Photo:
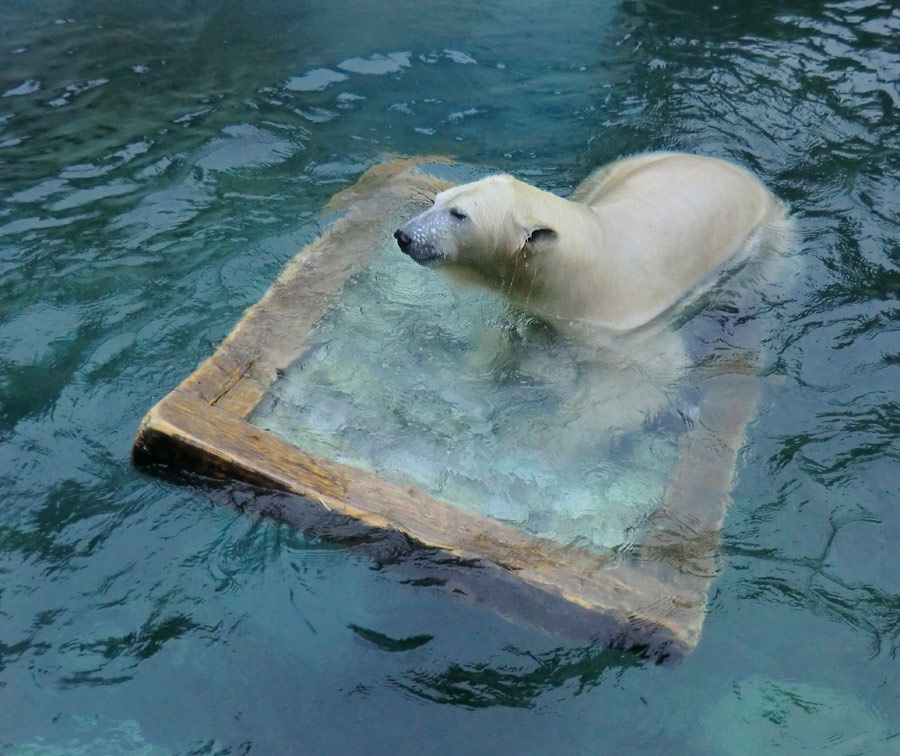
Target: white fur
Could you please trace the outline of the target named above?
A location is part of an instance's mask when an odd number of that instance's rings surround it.
[[[643,420],[678,403],[679,382],[690,363],[682,338],[659,315],[713,283],[724,264],[741,260],[767,245],[779,252],[788,240],[785,206],[751,173],[721,160],[676,153],[649,153],[614,162],[590,175],[567,200],[502,174],[439,192],[433,206],[395,232],[401,249],[419,262],[438,265],[450,274],[476,280],[506,294],[570,334],[592,354],[583,377],[581,396],[566,409],[566,440],[575,449],[589,449],[600,428],[606,434],[637,428]]]
[[[439,192],[433,207],[405,224],[395,235],[406,253],[421,262],[432,262],[474,276],[516,299],[541,316],[569,321],[587,321],[618,332],[641,327],[682,299],[726,260],[753,252],[766,232],[775,230],[785,217],[784,206],[752,174],[726,161],[678,153],[649,153],[614,162],[590,175],[567,200],[502,174]]]

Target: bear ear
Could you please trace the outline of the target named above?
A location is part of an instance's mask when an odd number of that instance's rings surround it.
[[[540,226],[532,229],[526,241],[527,244],[537,244],[543,242],[555,241],[558,235],[552,228]]]
[[[522,247],[529,245],[536,248],[542,244],[555,241],[558,236],[557,232],[553,229],[544,224],[532,220],[523,224]]]

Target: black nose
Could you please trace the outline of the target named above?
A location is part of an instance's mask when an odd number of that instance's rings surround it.
[[[406,252],[412,242],[412,238],[403,231],[399,229],[394,233],[394,237],[397,241],[398,245],[402,251]]]

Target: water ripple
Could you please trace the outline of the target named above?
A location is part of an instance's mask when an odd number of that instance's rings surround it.
[[[723,753],[776,752],[786,741],[811,751],[885,750],[897,741],[900,635],[894,544],[900,531],[895,484],[900,447],[897,207],[900,203],[900,10],[884,0],[734,3],[694,0],[575,4],[517,3],[383,4],[376,15],[359,3],[318,4],[80,3],[6,3],[0,11],[0,478],[0,705],[3,749],[11,753],[222,752],[350,752],[364,740],[380,753],[467,751],[494,738],[520,753],[578,752]],[[610,158],[652,148],[685,149],[732,158],[758,171],[795,209],[802,268],[789,301],[773,308],[761,412],[748,437],[726,526],[720,575],[699,650],[675,673],[633,668],[635,658],[594,648],[571,648],[469,606],[432,571],[413,585],[342,548],[327,546],[254,515],[268,506],[259,492],[194,489],[135,474],[127,457],[140,416],[209,354],[290,257],[321,231],[314,216],[336,190],[388,155],[441,152],[492,170],[508,170],[562,193]],[[452,402],[462,402],[485,434],[497,420],[489,401],[456,387]],[[433,299],[444,328],[466,333],[452,300]],[[515,501],[482,502],[510,520],[528,518]],[[398,282],[397,301],[415,300],[417,289]],[[449,434],[428,440],[434,454],[446,453]],[[482,369],[503,369],[480,354],[471,356]]]

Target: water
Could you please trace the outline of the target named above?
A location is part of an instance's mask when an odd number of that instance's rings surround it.
[[[646,365],[629,365],[610,348],[606,361],[598,366],[597,347],[580,345],[511,307],[502,295],[470,288],[456,289],[435,271],[418,265],[386,242],[374,251],[368,269],[345,287],[331,311],[314,330],[306,353],[271,388],[249,421],[307,450],[372,471],[387,479],[418,488],[475,513],[514,524],[535,535],[604,551],[641,541],[644,522],[661,505],[677,454],[677,431],[686,428],[677,411],[690,403],[679,391],[670,366],[669,385],[648,379]],[[650,413],[634,409],[646,405],[670,419],[672,433],[644,427]]]
[[[7,2],[0,13],[0,478],[0,747],[9,754],[575,753],[582,754],[896,753],[900,747],[898,572],[892,549],[900,528],[894,494],[898,456],[898,233],[900,13],[883,2],[785,3],[690,2],[415,4],[330,3],[316,9],[291,3],[67,2]],[[210,353],[296,250],[319,233],[315,213],[333,193],[391,154],[451,154],[463,163],[507,171],[563,194],[606,159],[645,149],[686,149],[736,159],[759,173],[795,210],[806,273],[792,300],[773,309],[761,409],[743,453],[703,639],[695,653],[675,669],[648,666],[626,653],[574,646],[513,624],[440,588],[438,574],[414,560],[389,570],[391,544],[334,545],[220,504],[258,506],[259,492],[166,481],[133,471],[127,457],[140,416]]]

